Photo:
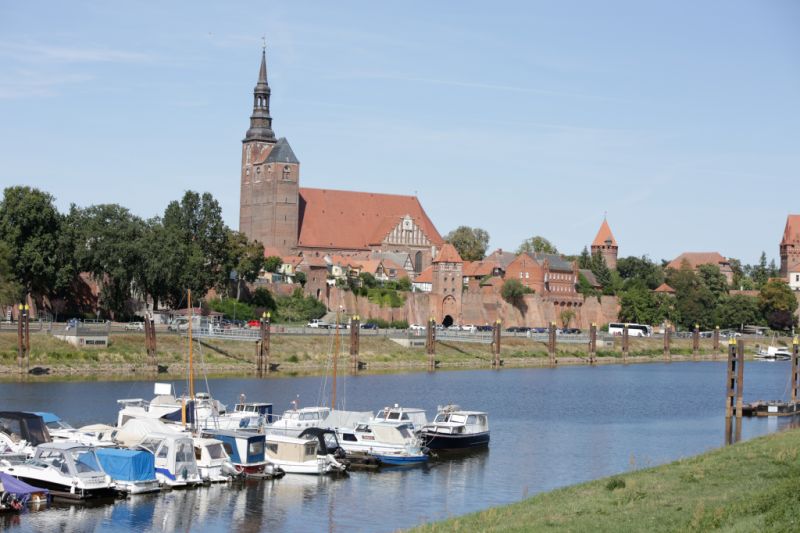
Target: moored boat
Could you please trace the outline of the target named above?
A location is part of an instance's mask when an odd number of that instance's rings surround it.
[[[221,440],[209,438],[195,437],[193,441],[195,452],[195,457],[200,475],[204,482],[208,482],[212,483],[229,481],[234,476],[239,474],[232,463],[228,454],[225,450],[224,444]]]
[[[62,442],[58,443],[46,443],[38,446],[33,458],[21,464],[0,467],[0,471],[4,472],[32,485],[49,490],[54,497],[78,500],[92,499],[115,496],[117,492],[116,486],[110,477],[102,470],[93,447],[71,442]]]
[[[352,428],[337,428],[337,435],[340,445],[349,453],[367,453],[379,459],[383,464],[398,465],[418,464],[427,462],[428,458],[427,450],[423,447],[421,441],[414,433],[411,424],[398,424],[383,422],[376,422],[372,423],[360,423]]]
[[[433,422],[423,427],[419,434],[425,446],[432,450],[457,450],[483,447],[488,446],[490,439],[488,416],[487,412],[475,411],[465,411],[454,405],[440,407]]]
[[[173,433],[150,433],[136,447],[152,453],[155,459],[155,470],[157,479],[163,484],[173,488],[190,486],[202,483],[198,470],[191,437],[185,434]]]
[[[222,442],[225,451],[228,455],[232,464],[237,472],[248,477],[278,477],[283,474],[279,469],[275,469],[266,458],[265,445],[265,435],[246,431],[222,430],[202,430],[202,437],[216,439]]]
[[[160,491],[160,485],[156,476],[154,455],[144,450],[135,450],[106,447],[94,450],[98,460],[104,472],[110,476],[115,483],[118,490],[131,494],[138,494]]]
[[[342,473],[347,469],[346,464],[340,462],[331,454],[324,454],[319,449],[319,442],[316,437],[310,436],[302,438],[271,434],[267,436],[266,443],[267,457],[269,461],[287,473],[320,475],[332,473]]]

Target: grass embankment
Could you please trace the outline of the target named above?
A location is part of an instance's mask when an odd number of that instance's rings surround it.
[[[790,430],[745,442],[658,467],[594,481],[537,495],[521,502],[416,528],[414,533],[436,533],[458,531],[513,532],[530,531],[620,532],[625,531],[705,531],[714,530],[750,532],[800,531],[800,430]]]
[[[144,334],[137,332],[111,333],[109,346],[104,348],[76,348],[43,332],[32,332],[30,366],[50,367],[52,374],[95,375],[106,377],[132,376],[150,369],[144,345]],[[329,364],[335,341],[332,335],[272,335],[270,362],[279,364],[279,371],[287,373],[316,373],[324,371]],[[359,360],[366,363],[368,371],[426,369],[428,360],[424,348],[405,348],[385,337],[370,332],[361,335]],[[205,342],[204,346],[195,345],[195,362],[201,365],[201,355],[209,374],[253,374],[255,362],[255,344],[251,342],[213,340]],[[487,368],[491,363],[490,345],[486,344],[453,341],[446,339],[437,342],[435,357],[441,368]],[[501,342],[501,358],[508,367],[544,366],[549,363],[546,343],[522,337],[506,337]],[[159,332],[157,336],[158,364],[167,366],[170,374],[181,374],[185,372],[188,349],[187,339],[173,333]],[[631,338],[628,362],[663,361],[663,340]],[[16,374],[17,338],[14,331],[0,332],[0,373]],[[587,344],[558,343],[557,354],[559,364],[585,364],[587,360]],[[621,340],[616,338],[613,346],[598,346],[598,363],[622,362]],[[691,339],[675,339],[672,345],[672,360],[691,359]],[[341,336],[341,368],[349,368],[349,331]],[[712,355],[711,340],[701,339],[700,358],[709,359]],[[725,347],[723,343],[720,356],[725,358]]]

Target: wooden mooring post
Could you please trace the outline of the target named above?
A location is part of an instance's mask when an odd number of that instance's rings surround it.
[[[671,358],[670,344],[671,340],[671,331],[669,327],[670,326],[666,326],[664,332],[664,359],[670,362]]]
[[[351,367],[352,374],[356,374],[359,370],[360,333],[360,317],[356,315],[351,319],[350,326],[350,345]]]
[[[725,415],[726,419],[725,440],[726,444],[737,442],[741,439],[741,431],[743,407],[742,399],[743,393],[744,344],[742,340],[730,339],[728,347],[728,357],[726,383],[726,410]],[[733,423],[732,419],[734,415],[736,419],[735,424],[735,436],[733,430]]]
[[[699,324],[695,324],[692,334],[693,345],[692,346],[692,360],[696,360],[699,355]]]
[[[796,335],[793,339],[792,352],[791,375],[791,381],[790,385],[791,389],[791,402],[794,403],[798,401],[798,388],[800,380],[800,341]]]
[[[18,367],[19,373],[27,372],[29,368],[30,358],[30,336],[29,313],[30,308],[28,304],[19,304],[18,311]]]
[[[256,368],[258,377],[262,377],[266,374],[268,374],[270,369],[269,362],[271,323],[271,312],[267,312],[262,314],[259,325],[260,329],[260,338],[257,344],[257,353]]]
[[[556,355],[556,323],[551,321],[549,328],[548,345],[548,349],[549,361],[550,365],[556,365],[558,362]]]
[[[596,360],[597,327],[596,323],[592,323],[590,327],[589,334],[589,357],[588,361],[590,365],[595,364]]]
[[[712,360],[716,360],[719,355],[720,343],[720,330],[719,326],[716,326],[713,335]]]
[[[156,340],[155,323],[152,318],[145,317],[144,323],[145,343],[148,361],[152,368],[157,371],[158,366],[157,363],[157,347]]]
[[[497,319],[494,324],[492,334],[492,342],[491,344],[493,357],[492,364],[492,368],[499,369],[502,364],[500,357],[501,345],[501,320]]]
[[[435,321],[432,316],[428,321],[426,331],[426,351],[429,357],[428,367],[429,371],[435,370],[435,345],[436,341],[435,334]]]
[[[626,364],[627,362],[627,358],[629,354],[629,328],[627,324],[625,324],[623,329],[622,336],[622,349],[623,363]]]

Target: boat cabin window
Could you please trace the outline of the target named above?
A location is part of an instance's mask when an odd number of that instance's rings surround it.
[[[410,419],[407,413],[403,412],[401,416],[401,420],[410,420]]]
[[[236,413],[237,412],[240,412],[244,410],[244,406],[241,404],[236,404],[234,409]]]
[[[400,416],[400,413],[396,412],[390,412],[388,418],[390,420],[399,420]]]
[[[312,413],[304,413],[302,414],[300,419],[303,420],[319,420],[319,413],[315,412],[310,412]]]
[[[306,456],[316,456],[317,454],[317,444],[315,443],[307,443],[304,447],[304,451]]]
[[[253,405],[249,405],[248,407],[247,405],[245,410],[248,412],[255,412],[257,411],[255,406]]]
[[[224,441],[222,445],[226,453],[230,456],[234,455],[233,454],[233,451],[231,446],[230,443]]]
[[[254,441],[249,443],[248,455],[259,455],[264,453],[264,446],[262,441]]]
[[[21,435],[21,429],[19,420],[8,418],[0,418],[0,432],[8,434],[14,434],[18,436]]]
[[[412,438],[413,436],[409,430],[408,430],[407,426],[403,425],[404,426],[398,426],[398,430],[403,437],[406,438]]]
[[[465,423],[466,419],[466,415],[461,415],[455,414],[451,416],[451,421],[455,423]]]
[[[356,426],[355,430],[356,432],[360,432],[371,433],[372,431],[369,427],[368,425],[361,423]]]
[[[448,422],[449,420],[449,414],[441,413],[439,415],[438,413],[434,421],[435,422],[439,423],[444,422]]]
[[[166,459],[168,456],[168,447],[165,442],[164,445],[160,447],[156,456],[157,458],[162,459]]]
[[[224,459],[226,456],[223,447],[221,443],[217,443],[206,446],[208,452],[211,459]]]
[[[353,434],[349,433],[343,433],[342,435],[342,439],[343,441],[352,442],[356,442],[357,438]]]
[[[469,415],[467,419],[467,424],[474,424],[478,423],[478,416],[476,415]]]
[[[273,454],[277,454],[278,452],[278,444],[276,443],[267,443],[266,447],[269,452]]]
[[[194,448],[195,452],[195,459],[196,461],[200,461],[202,458],[202,448],[200,447],[196,447]]]

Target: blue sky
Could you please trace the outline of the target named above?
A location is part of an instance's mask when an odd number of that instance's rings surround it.
[[[488,229],[492,248],[515,249],[525,237],[546,235],[565,253],[576,253],[592,240],[606,212],[623,256],[644,254],[669,260],[683,251],[712,251],[754,263],[762,250],[776,259],[786,214],[800,212],[795,184],[800,176],[800,2],[793,1],[422,2],[10,2],[0,4],[0,185],[29,184],[52,192],[62,210],[71,204],[120,203],[143,217],[156,215],[187,189],[212,192],[220,201],[228,225],[237,228],[241,140],[248,126],[263,34],[267,38],[274,129],[288,138],[301,163],[301,185],[417,195],[442,234],[462,224]]]

